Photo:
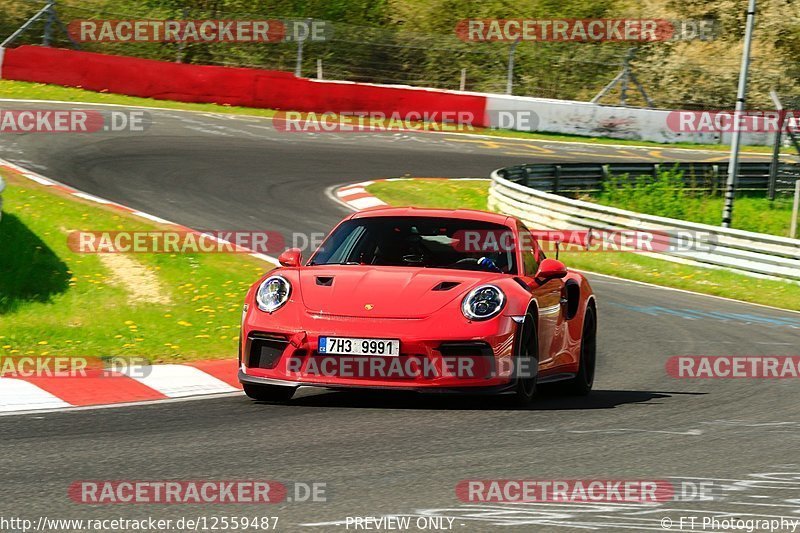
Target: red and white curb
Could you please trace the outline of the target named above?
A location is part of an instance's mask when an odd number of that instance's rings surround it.
[[[380,181],[387,181],[385,180],[372,180],[345,186],[336,190],[334,194],[343,203],[356,210],[360,210],[389,205],[366,191],[366,187]]]
[[[237,392],[242,390],[237,378],[237,361],[228,359],[177,364],[167,364],[138,368],[135,375],[88,375],[84,377],[41,377],[19,378],[0,377],[0,414],[5,413],[144,402]],[[96,203],[161,224],[172,226],[181,231],[195,231],[190,228],[91,194],[75,189],[8,161],[0,158],[0,168],[37,183],[69,194],[78,198]],[[251,253],[249,255],[276,265],[278,260],[265,254]]]
[[[110,375],[97,371],[87,371],[86,375],[69,377],[49,376],[21,377],[0,377],[0,413],[20,412],[130,403],[145,402],[238,392],[242,389],[237,377],[237,359],[190,362],[185,364],[169,364],[138,367],[133,374],[117,373]]]

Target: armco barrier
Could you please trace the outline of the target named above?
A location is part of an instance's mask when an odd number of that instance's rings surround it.
[[[749,275],[766,276],[800,281],[800,240],[713,226],[642,214],[564,197],[526,187],[502,177],[502,169],[492,174],[489,198],[489,209],[518,217],[534,230],[583,229],[606,229],[652,231],[674,230],[706,234],[708,242],[716,243],[712,249],[705,251],[680,251],[659,253],[663,258],[695,265],[727,268]]]
[[[688,188],[724,190],[728,171],[728,163],[689,162],[662,162],[658,163],[564,163],[560,164],[544,163],[522,165],[498,170],[501,176],[514,182],[539,190],[556,193],[567,192],[594,192],[602,189],[603,182],[611,177],[620,178],[625,175],[629,181],[637,181],[643,177],[650,179],[665,171],[673,171],[682,173],[684,183]],[[737,191],[762,191],[768,189],[771,163],[767,162],[740,162],[737,179]],[[800,165],[789,163],[780,163],[778,170],[776,188],[793,191],[795,182],[800,176]]]
[[[478,126],[482,126],[486,98],[478,95],[429,89],[314,80],[296,77],[290,73],[255,69],[183,64],[35,46],[6,49],[1,67],[3,79],[56,84],[141,97],[199,103],[211,103],[287,110],[349,112],[363,111],[406,114],[411,113],[472,113]]]

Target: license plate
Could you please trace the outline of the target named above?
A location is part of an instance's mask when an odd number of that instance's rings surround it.
[[[318,350],[319,354],[340,355],[367,355],[390,356],[399,356],[399,340],[359,338],[327,337],[320,337],[319,341]]]

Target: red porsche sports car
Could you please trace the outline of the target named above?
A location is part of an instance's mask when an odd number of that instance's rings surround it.
[[[256,400],[288,401],[299,386],[405,389],[430,392],[511,393],[521,405],[531,402],[538,383],[558,381],[575,394],[587,394],[592,388],[595,370],[597,313],[595,297],[587,280],[555,259],[547,258],[532,234],[517,218],[479,211],[406,208],[381,208],[354,213],[341,221],[304,265],[299,249],[289,249],[279,257],[281,267],[269,272],[249,289],[244,307],[239,356],[239,379],[247,395]]]

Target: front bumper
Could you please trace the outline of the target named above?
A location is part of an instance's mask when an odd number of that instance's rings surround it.
[[[242,337],[239,379],[243,383],[300,387],[401,389],[437,392],[448,391],[459,392],[482,389],[498,393],[516,381],[512,371],[513,345],[518,325],[510,317],[500,316],[495,320],[471,324],[466,328],[443,328],[430,321],[385,321],[381,323],[321,320],[305,321],[303,330],[283,328],[276,324],[252,323],[246,321]],[[318,354],[318,337],[328,335],[351,337],[400,339],[400,356],[344,356]],[[462,334],[466,329],[477,335],[469,336]]]

